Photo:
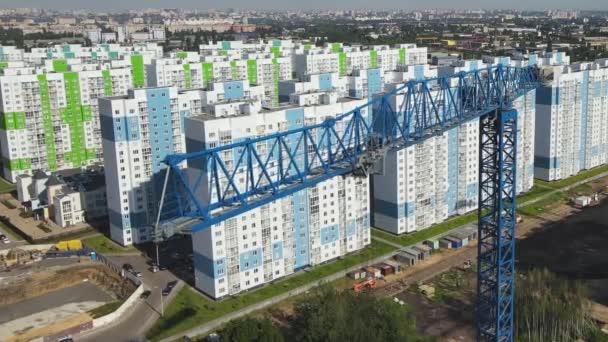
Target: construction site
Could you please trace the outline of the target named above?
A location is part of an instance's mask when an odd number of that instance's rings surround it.
[[[425,336],[436,337],[441,341],[472,341],[476,339],[476,322],[475,311],[477,287],[477,234],[467,236],[467,232],[473,233],[477,231],[465,228],[457,232],[412,248],[404,248],[387,261],[347,273],[347,277],[335,281],[331,285],[342,290],[390,298],[396,302],[409,305],[415,314],[417,329]],[[608,178],[603,178],[563,193],[563,200],[546,205],[532,205],[518,218],[517,235],[518,244],[516,261],[518,273],[517,277],[524,277],[530,269],[547,269],[566,279],[580,281],[588,290],[589,314],[604,330],[608,331],[608,251],[605,247],[608,242],[608,203],[606,191],[608,184]],[[306,294],[261,311],[258,315],[269,318],[279,326],[289,324],[295,302]],[[576,199],[582,196],[596,198],[582,208]],[[537,214],[528,214],[530,210],[540,212]]]
[[[69,250],[68,242],[62,242],[55,245],[30,245],[1,252],[0,263],[4,270],[0,279],[0,322],[0,341],[29,341],[38,337],[52,338],[63,334],[67,331],[74,332],[91,328],[94,319],[112,312],[134,292],[137,286],[115,270],[97,261],[88,253],[77,253],[83,250],[82,245],[77,249]],[[70,241],[72,248],[76,245],[76,241]]]

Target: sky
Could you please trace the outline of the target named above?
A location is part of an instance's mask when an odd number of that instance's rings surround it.
[[[521,9],[575,8],[583,10],[597,9],[602,10],[608,10],[608,1],[604,0],[499,0],[460,0],[456,2],[452,0],[427,0],[423,1],[403,0],[311,0],[304,1],[297,0],[0,0],[0,7],[36,7],[62,9],[79,8],[86,8],[106,10],[115,9],[155,8],[198,8],[202,9],[231,7],[240,8],[287,9],[328,9],[346,9],[369,8],[373,7],[378,9],[389,8],[415,9],[424,8],[466,8],[502,9],[506,8]]]

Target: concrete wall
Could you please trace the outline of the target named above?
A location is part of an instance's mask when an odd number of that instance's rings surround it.
[[[92,328],[96,329],[113,322],[117,319],[121,317],[129,308],[135,304],[144,290],[143,284],[140,284],[139,286],[123,304],[115,311],[107,315],[94,319]]]

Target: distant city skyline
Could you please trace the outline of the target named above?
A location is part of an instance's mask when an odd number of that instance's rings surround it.
[[[112,10],[146,8],[161,8],[216,9],[235,8],[264,9],[396,9],[424,9],[432,8],[451,9],[512,9],[533,10],[556,9],[601,10],[608,10],[608,2],[593,0],[580,0],[575,3],[565,0],[558,0],[554,1],[542,0],[533,2],[524,0],[504,1],[462,0],[458,3],[460,7],[455,7],[455,2],[450,0],[433,0],[422,3],[406,3],[395,0],[375,0],[372,8],[369,1],[336,0],[332,1],[316,0],[310,0],[305,2],[288,0],[262,0],[254,2],[243,0],[174,0],[170,2],[158,0],[107,0],[103,1],[93,0],[55,0],[51,1],[45,0],[0,0],[0,7],[15,8],[77,9],[86,8],[105,10]]]

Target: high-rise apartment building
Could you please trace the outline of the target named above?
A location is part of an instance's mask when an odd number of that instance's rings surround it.
[[[551,181],[566,178],[586,169],[590,169],[608,163],[608,60],[599,60],[594,62],[555,66],[547,66],[542,69],[543,74],[547,81],[537,92],[537,104],[535,156],[535,176],[540,179]]]
[[[14,183],[17,175],[39,169],[50,171],[78,167],[101,161],[101,140],[97,99],[103,96],[125,94],[132,85],[131,69],[125,68],[112,69],[95,65],[74,65],[59,72],[49,72],[41,68],[5,68],[0,78],[0,145],[3,162],[3,176]]]

